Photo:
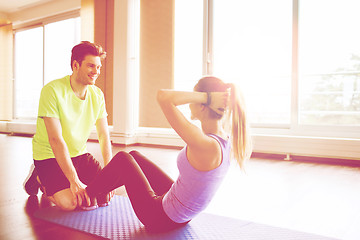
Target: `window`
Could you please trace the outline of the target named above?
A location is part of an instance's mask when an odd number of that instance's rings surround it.
[[[183,81],[177,69],[188,69],[195,73],[195,69],[205,69],[202,74],[212,74],[221,78],[226,82],[234,82],[238,84],[245,96],[252,127],[259,133],[282,133],[294,135],[303,135],[341,137],[358,137],[360,122],[360,49],[358,45],[360,38],[359,28],[360,18],[358,11],[360,4],[358,0],[320,0],[316,1],[296,0],[291,1],[277,0],[256,0],[250,1],[228,0],[207,0],[194,2],[204,2],[202,27],[203,37],[203,44],[192,51],[188,51],[190,45],[176,37],[175,46],[175,88],[180,87],[179,81]],[[175,3],[175,32],[182,32],[181,39],[192,38],[193,36],[180,29],[188,27],[190,29],[199,24],[201,20],[182,26],[187,19],[197,15],[192,12],[189,16],[186,8],[177,6],[181,3]],[[201,46],[203,53],[202,67],[190,62],[195,60]],[[186,52],[190,68],[181,56]],[[198,78],[187,84],[192,87]],[[200,6],[197,10],[201,14]]]
[[[227,82],[236,82],[244,94],[250,114],[250,121],[254,124],[290,124],[291,82],[291,60],[292,44],[291,40],[292,34],[292,5],[290,1],[276,0],[255,0],[249,1],[227,0],[214,0],[213,7],[213,60],[212,73]]]
[[[174,70],[174,88],[180,90],[192,90],[196,80],[199,80],[203,74],[202,66],[203,60],[203,5],[203,1],[183,0],[179,1],[175,1],[175,46],[174,53],[175,57]],[[188,118],[190,115],[190,109],[186,105],[178,107]]]
[[[345,125],[360,126],[360,121],[360,33],[358,30],[360,23],[360,15],[357,13],[360,8],[360,2],[356,0],[338,0],[336,1],[319,0],[315,1],[300,1],[299,10],[299,69],[300,73],[299,80],[299,124],[324,125]]]
[[[76,44],[80,42],[80,18],[74,18],[65,20],[48,24],[44,26],[45,36],[45,49],[44,53],[45,63],[44,72],[45,70],[45,76],[44,80],[45,84],[52,80],[60,78],[68,74],[71,74],[71,50]]]
[[[71,50],[74,45],[80,42],[80,18],[78,17],[44,24],[37,27],[28,29],[20,29],[15,32],[15,64],[14,104],[14,119],[32,119],[36,118],[38,109],[38,103],[41,90],[44,85],[52,80],[60,78],[71,73],[71,67],[70,63],[71,55]]]
[[[14,110],[15,118],[29,118],[37,116],[37,108],[41,89],[43,85],[43,27],[37,27],[31,29],[18,32],[15,35],[15,63],[14,102]]]
[[[175,87],[177,89],[185,90],[192,89],[194,85],[194,80],[200,79],[202,75],[203,50],[203,1],[182,0],[180,1],[175,1],[175,51],[175,65],[174,69]]]

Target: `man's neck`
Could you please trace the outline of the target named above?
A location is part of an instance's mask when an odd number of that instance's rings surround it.
[[[86,96],[87,89],[87,85],[85,85],[81,84],[76,81],[76,77],[73,73],[70,77],[70,84],[73,91],[76,96],[81,99],[84,100]]]

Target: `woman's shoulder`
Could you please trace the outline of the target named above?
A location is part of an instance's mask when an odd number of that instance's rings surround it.
[[[217,135],[215,134],[207,134],[208,136],[213,138],[217,140],[219,143],[220,141],[220,144],[226,145],[229,141],[229,136],[226,134]]]
[[[200,171],[208,171],[212,170],[216,168],[221,164],[222,160],[222,149],[221,142],[215,138],[211,136],[208,135],[209,139],[209,142],[206,147],[205,147],[201,149],[192,148],[188,146],[187,150],[187,154],[189,162],[194,168]]]

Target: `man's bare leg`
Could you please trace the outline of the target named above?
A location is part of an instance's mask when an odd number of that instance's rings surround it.
[[[74,197],[70,189],[71,188],[67,188],[57,192],[52,196],[48,196],[48,199],[53,202],[56,206],[65,211],[73,211],[78,205],[76,197],[75,199]]]

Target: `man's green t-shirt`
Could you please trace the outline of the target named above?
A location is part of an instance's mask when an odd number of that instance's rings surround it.
[[[44,122],[43,117],[51,117],[59,119],[62,127],[62,135],[67,145],[71,157],[75,157],[87,152],[86,143],[93,128],[97,120],[108,116],[105,107],[104,95],[100,89],[93,85],[89,85],[87,89],[85,100],[79,99],[74,93],[70,84],[70,76],[66,76],[66,77],[52,81],[43,87],[40,97],[36,131],[36,133],[33,138],[33,158],[36,160],[42,160],[51,158],[55,158],[51,147],[49,143],[48,136]]]

